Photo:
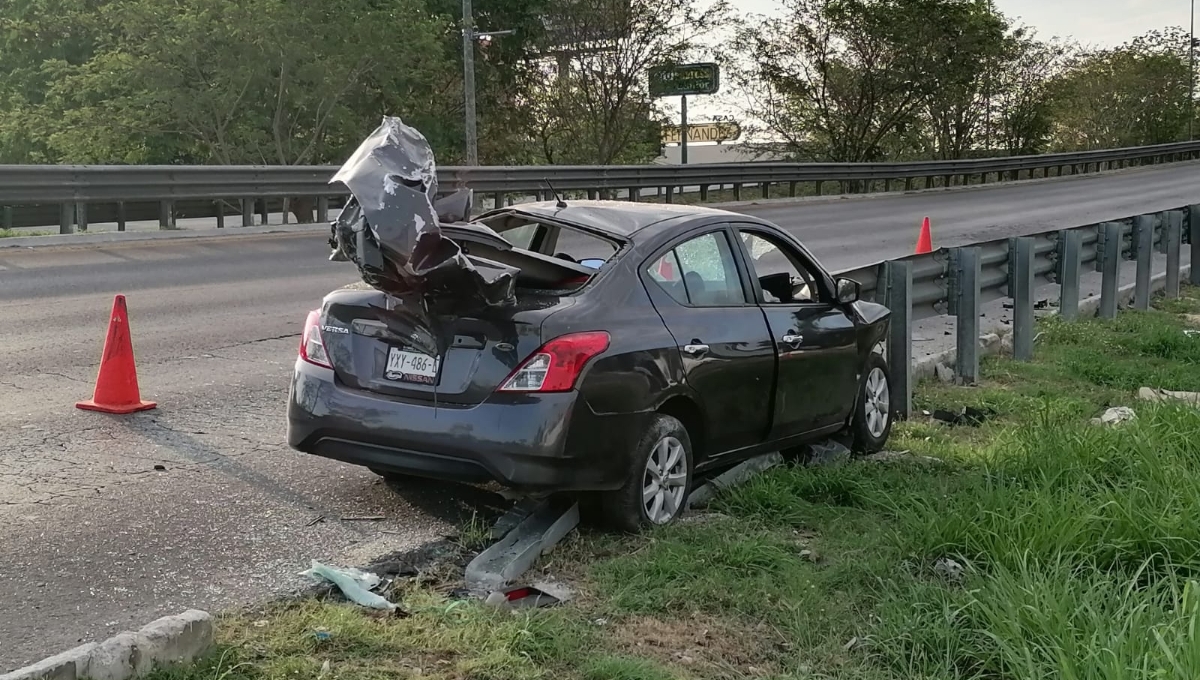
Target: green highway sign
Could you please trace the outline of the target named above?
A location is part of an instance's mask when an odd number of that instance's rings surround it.
[[[698,63],[696,64],[668,65],[652,67],[649,72],[650,93],[652,97],[661,97],[715,94],[719,89],[719,66],[714,63]]]

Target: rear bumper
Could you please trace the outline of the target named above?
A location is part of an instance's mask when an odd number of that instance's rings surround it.
[[[534,395],[498,395],[471,407],[399,400],[348,388],[336,383],[333,371],[297,360],[289,395],[288,418],[288,444],[299,451],[387,472],[469,483],[494,482],[522,491],[564,491],[609,490],[621,487],[631,467],[630,455],[648,421],[648,414],[597,415],[577,393]]]

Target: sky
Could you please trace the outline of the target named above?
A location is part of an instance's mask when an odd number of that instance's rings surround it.
[[[996,8],[1006,15],[1036,28],[1040,37],[1072,37],[1082,43],[1100,46],[1115,46],[1150,30],[1171,25],[1187,27],[1190,21],[1191,0],[995,0]],[[740,11],[762,14],[770,14],[776,11],[780,4],[779,0],[739,0],[734,4]]]
[[[1117,46],[1149,31],[1173,25],[1188,28],[1191,18],[1191,0],[994,0],[997,10],[1020,23],[1035,28],[1038,36],[1044,39],[1055,37],[1073,39],[1084,46],[1105,47]],[[692,102],[693,122],[714,115],[733,114],[727,98],[735,94],[727,91],[721,95]],[[734,0],[732,4],[737,12],[770,16],[780,12],[781,0]],[[672,98],[662,101],[664,109],[675,115],[678,108]]]

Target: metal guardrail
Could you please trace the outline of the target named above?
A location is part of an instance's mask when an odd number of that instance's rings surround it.
[[[1081,275],[1088,267],[1102,274],[1101,317],[1115,317],[1121,264],[1129,259],[1137,262],[1135,307],[1147,308],[1154,252],[1167,254],[1166,294],[1178,294],[1182,245],[1190,244],[1191,282],[1200,286],[1200,204],[1156,213],[1133,216],[1110,222],[947,248],[840,272],[838,274],[861,282],[863,297],[889,306],[894,320],[887,346],[897,394],[908,396],[900,411],[906,417],[911,407],[911,322],[944,315],[955,316],[957,331],[955,375],[969,384],[979,379],[978,349],[981,305],[1002,298],[1012,299],[1014,356],[1025,360],[1032,356],[1034,309],[1039,306],[1033,294],[1041,284],[1060,285],[1059,311],[1067,319],[1078,314]]]
[[[631,200],[639,200],[644,189],[658,189],[669,203],[682,187],[697,187],[704,201],[710,187],[731,186],[736,200],[745,186],[760,186],[763,197],[769,195],[772,186],[787,185],[789,195],[796,195],[797,184],[814,183],[818,195],[824,182],[867,184],[869,189],[881,183],[886,191],[894,181],[903,180],[906,191],[916,187],[914,180],[923,180],[921,188],[952,185],[957,177],[966,185],[976,176],[982,184],[994,175],[999,180],[1038,176],[1046,177],[1124,167],[1128,165],[1178,161],[1200,157],[1200,141],[1130,148],[1015,157],[897,163],[783,163],[767,162],[673,166],[596,166],[440,167],[439,187],[447,193],[466,186],[492,196],[497,205],[513,194],[548,194],[547,179],[558,191],[585,192],[591,197],[623,195]],[[201,201],[210,206],[208,215],[226,215],[227,208],[211,209],[220,202],[239,201],[244,226],[249,226],[264,202],[291,198],[312,200],[321,214],[331,199],[347,195],[344,187],[327,184],[337,167],[329,166],[0,166],[0,206],[7,206],[0,228],[13,226],[13,206],[60,205],[60,225],[64,232],[86,227],[89,203],[117,207],[116,220],[124,225],[126,203],[162,203],[162,225],[171,226],[176,203]]]

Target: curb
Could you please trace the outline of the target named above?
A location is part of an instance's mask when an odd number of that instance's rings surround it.
[[[940,364],[952,365],[956,358],[956,347],[912,361],[911,377],[914,382],[926,378],[936,377],[937,367]],[[999,353],[1002,349],[1011,350],[1011,328],[997,333],[991,333],[979,336],[980,356]],[[1081,300],[1078,307],[1081,318],[1095,316],[1099,310],[1101,295],[1093,295]],[[1136,282],[1118,287],[1117,296],[1118,307],[1128,306],[1135,294]],[[1151,276],[1150,290],[1152,294],[1165,288],[1166,272]],[[1191,263],[1180,267],[1180,281],[1183,285],[1190,279]],[[1056,309],[1051,315],[1058,314]]]
[[[104,232],[26,236],[0,238],[0,250],[7,248],[29,248],[63,246],[74,246],[182,239],[213,238],[227,239],[242,236],[329,232],[329,224],[274,225],[251,227],[227,227],[223,229],[212,228],[187,230]]]
[[[88,643],[31,665],[0,676],[0,680],[122,680],[143,675],[162,667],[191,661],[210,650],[214,643],[214,628],[211,615],[201,610],[189,610],[181,614],[160,618],[136,632],[124,632],[99,643]]]

